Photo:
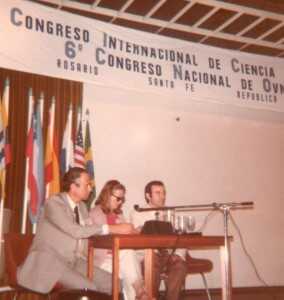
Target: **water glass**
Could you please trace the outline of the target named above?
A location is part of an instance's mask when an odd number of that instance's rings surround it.
[[[182,215],[178,216],[177,215],[175,222],[175,229],[176,233],[181,234],[192,233],[195,229],[196,222],[195,221],[195,217],[191,216]]]
[[[194,232],[196,224],[196,221],[194,216],[187,216],[186,225],[186,231],[187,233],[191,233]]]
[[[167,210],[165,216],[165,221],[170,222],[174,230],[175,226],[175,211],[173,210]]]
[[[179,215],[181,216],[177,216],[175,220],[175,229],[176,233],[181,234],[186,233],[187,231],[187,225],[188,221],[187,216],[183,216]]]
[[[181,223],[180,216],[176,216],[175,218],[174,227],[175,233],[180,234],[181,234]]]

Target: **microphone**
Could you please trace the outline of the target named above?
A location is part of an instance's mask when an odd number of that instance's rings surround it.
[[[165,206],[163,207],[144,208],[138,207],[140,206],[136,204],[136,205],[133,206],[136,211],[139,212],[154,211],[166,210],[169,209],[169,208]]]
[[[140,210],[139,205],[135,204],[134,207],[135,210],[139,212]]]

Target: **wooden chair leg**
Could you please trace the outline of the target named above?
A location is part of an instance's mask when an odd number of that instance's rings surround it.
[[[17,300],[18,299],[18,295],[21,293],[18,293],[16,290],[13,296],[13,300]]]

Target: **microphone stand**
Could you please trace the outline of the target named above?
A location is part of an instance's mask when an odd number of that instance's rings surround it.
[[[223,204],[225,203],[218,205],[217,204],[215,209],[219,209],[223,214],[224,230],[224,254],[223,252],[224,258],[224,269],[225,285],[224,298],[227,300],[231,300],[232,296],[232,289],[231,268],[230,251],[229,244],[228,223],[229,219],[230,209],[232,206],[232,204]]]
[[[243,208],[248,207],[252,207],[254,203],[252,202],[239,202],[219,203],[215,203],[210,204],[200,205],[175,206],[167,206],[156,208],[141,208],[137,205],[134,205],[134,209],[139,212],[148,211],[172,210],[175,212],[178,211],[188,211],[212,209],[213,210],[219,210],[223,213],[224,235],[224,249],[223,253],[224,259],[224,264],[225,288],[223,291],[224,300],[231,300],[232,296],[231,279],[231,274],[230,253],[229,244],[228,225],[229,221],[230,209]]]

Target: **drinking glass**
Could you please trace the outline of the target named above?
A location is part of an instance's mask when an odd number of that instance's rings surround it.
[[[175,219],[174,227],[175,231],[177,234],[181,234],[182,232],[182,225],[181,216],[176,216]]]
[[[196,224],[196,221],[194,216],[186,216],[186,220],[185,225],[186,231],[187,233],[191,233],[194,232]]]
[[[174,210],[167,210],[165,216],[165,221],[172,223],[171,224],[173,229],[175,229],[175,214]]]
[[[188,227],[188,216],[181,215],[176,217],[175,228],[176,232],[179,234],[187,233]]]

